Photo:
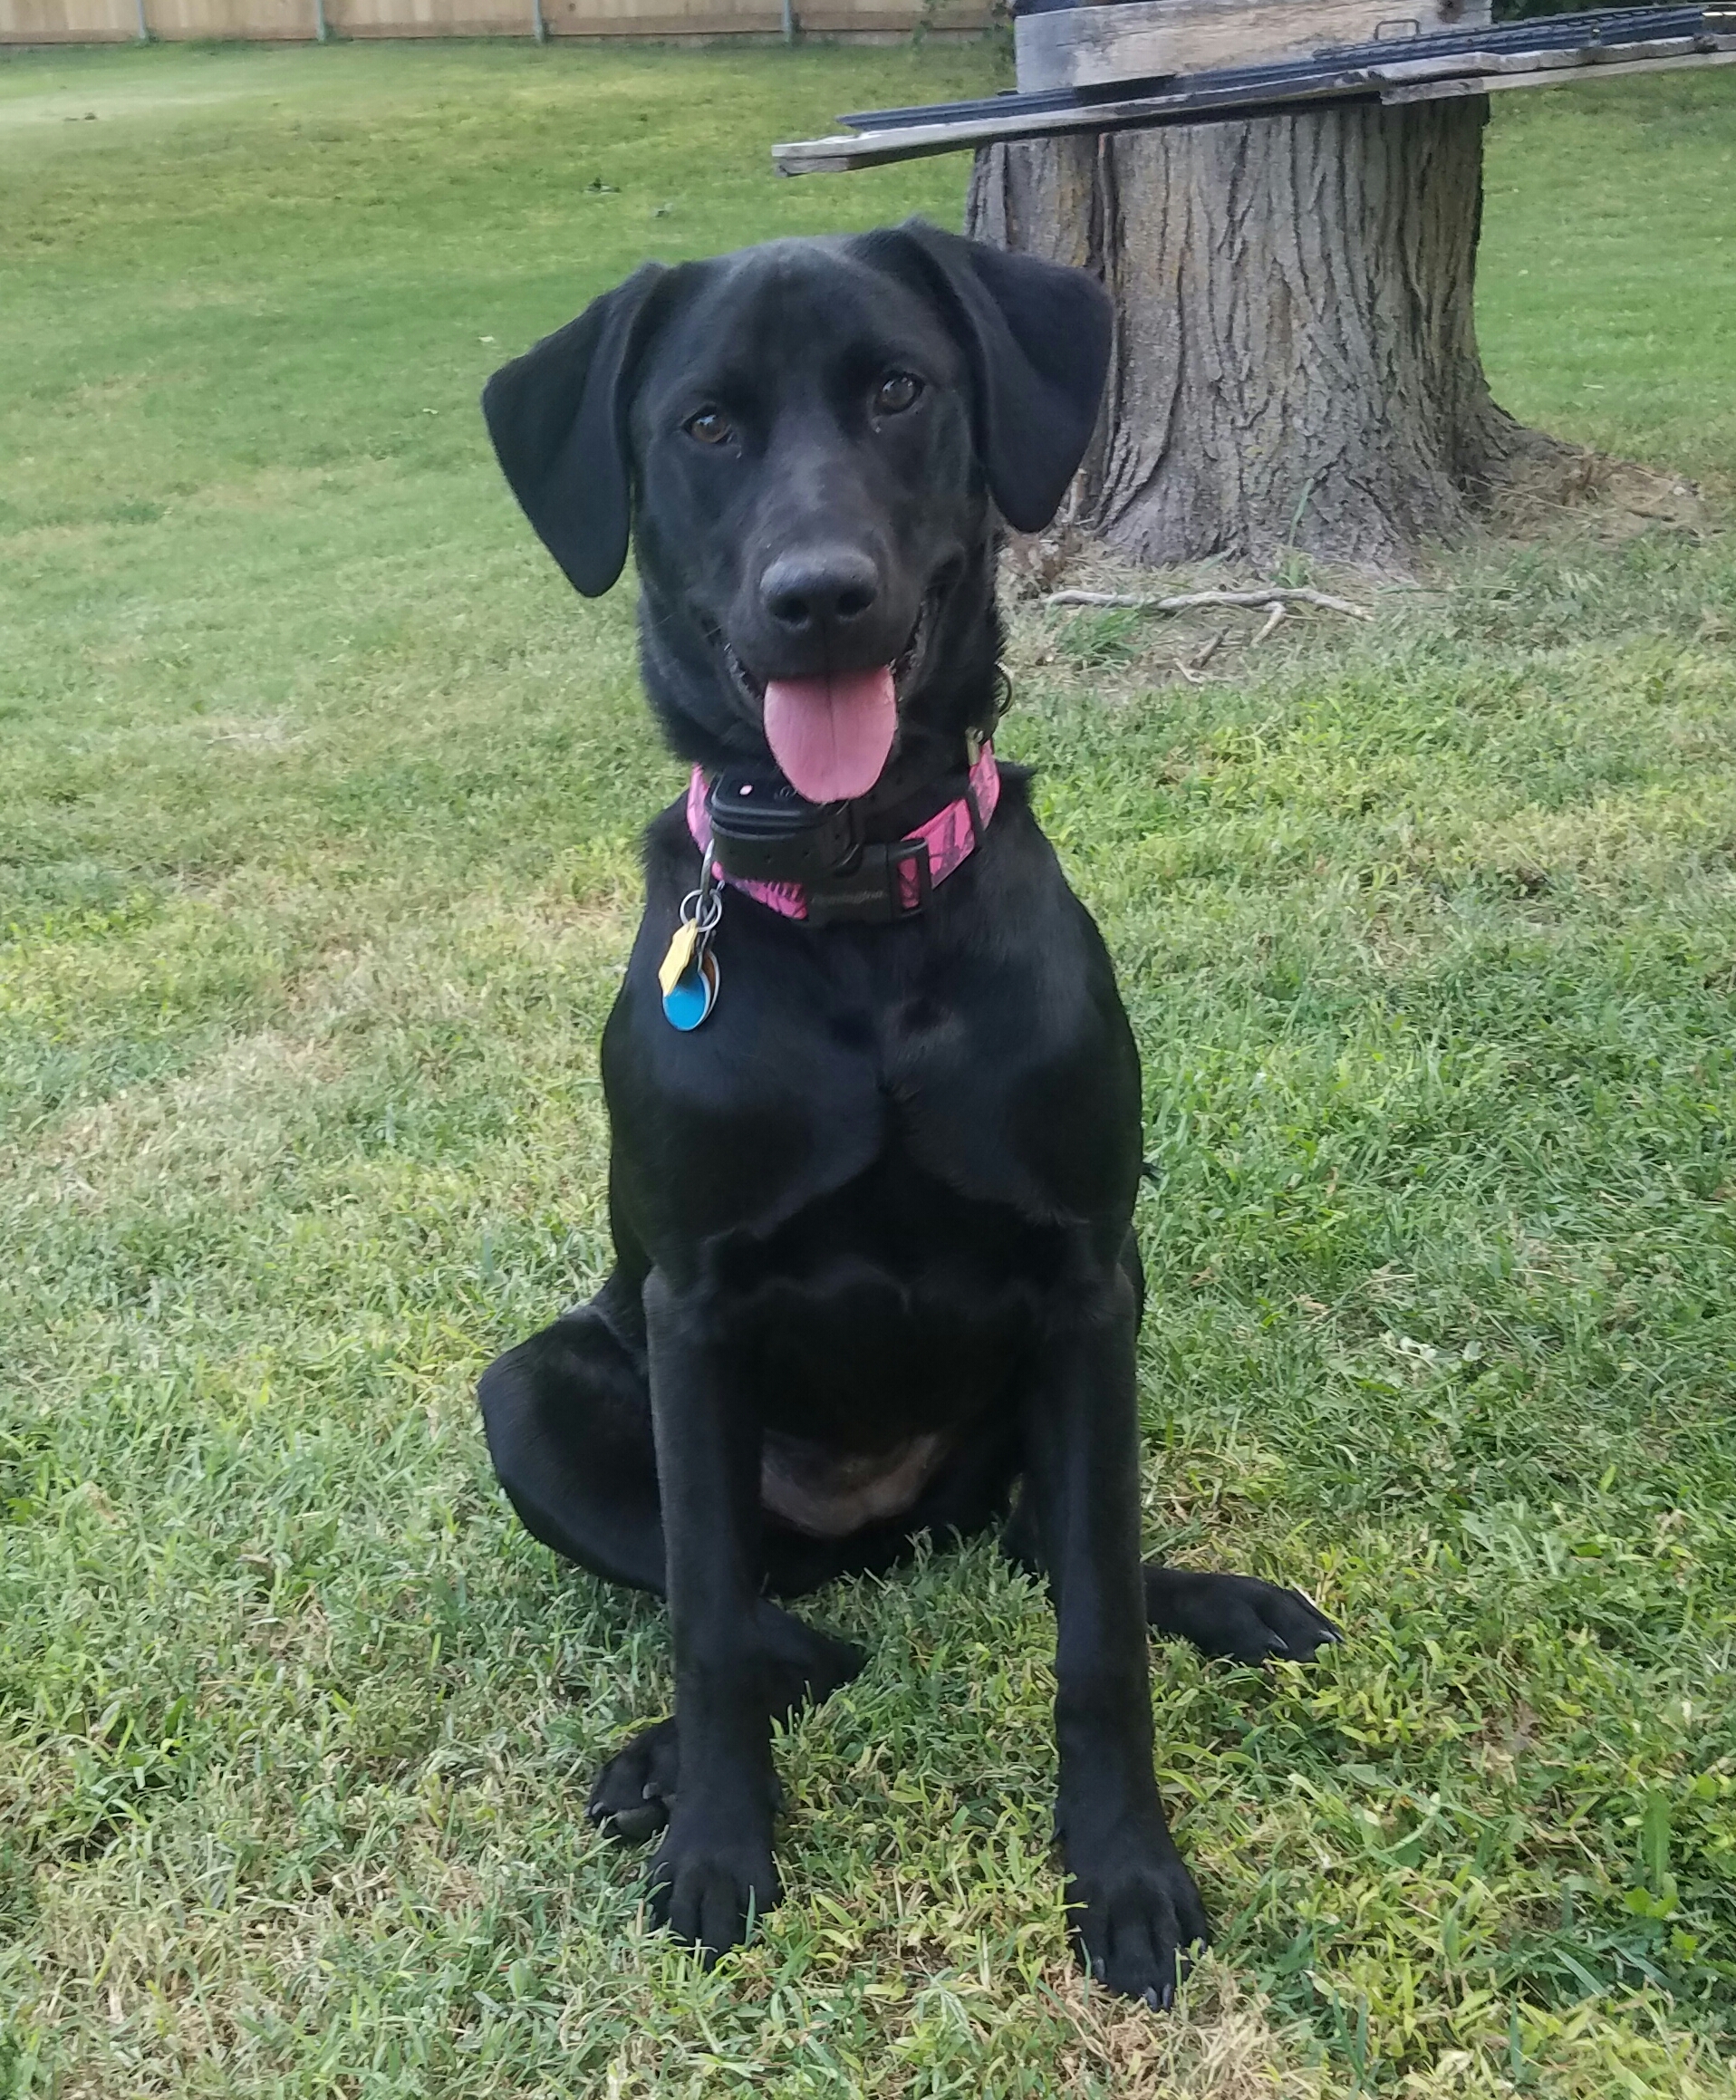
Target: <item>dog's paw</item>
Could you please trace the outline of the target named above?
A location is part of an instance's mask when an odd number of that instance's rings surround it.
[[[1153,1632],[1187,1640],[1207,1655],[1258,1663],[1273,1660],[1312,1661],[1321,1649],[1344,1639],[1338,1628],[1298,1593],[1249,1576],[1170,1568],[1153,1565],[1144,1569],[1147,1619]]]
[[[676,1722],[672,1717],[639,1731],[604,1765],[593,1787],[585,1811],[590,1820],[604,1827],[611,1835],[630,1843],[643,1843],[669,1822],[679,1779],[679,1742]]]
[[[653,1860],[649,1882],[652,1920],[699,1951],[709,1969],[725,1951],[747,1939],[753,1924],[781,1900],[781,1888],[768,1839],[760,1836],[720,1837],[701,1830],[688,1831],[679,1817],[670,1828]]]
[[[1116,1993],[1144,2001],[1154,2009],[1168,2009],[1190,1962],[1190,1950],[1209,1944],[1209,1925],[1200,1893],[1185,1864],[1173,1850],[1137,1842],[1119,1848],[1101,1847],[1090,1863],[1079,1863],[1068,1877],[1067,1898],[1075,1941],[1088,1975]]]

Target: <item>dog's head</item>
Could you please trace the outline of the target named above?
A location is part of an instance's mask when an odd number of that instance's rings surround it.
[[[641,584],[641,660],[648,691],[679,752],[711,765],[770,754],[800,794],[817,803],[857,797],[874,785],[893,746],[952,736],[991,717],[997,636],[993,605],[995,513],[1023,532],[1051,519],[1092,436],[1109,351],[1110,303],[1085,274],[988,247],[915,223],[857,236],[785,241],[674,268],[649,265],[489,380],[483,408],[502,469],[533,525],[577,590],[596,596],[616,582],[633,535]]]

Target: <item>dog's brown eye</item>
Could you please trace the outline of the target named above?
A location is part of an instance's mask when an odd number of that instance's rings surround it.
[[[888,376],[881,381],[874,397],[874,408],[877,414],[889,415],[901,413],[911,407],[922,390],[922,382],[909,372],[897,372]]]
[[[685,426],[687,432],[698,441],[709,446],[720,445],[729,440],[734,435],[733,428],[723,414],[716,409],[707,409],[690,419]]]

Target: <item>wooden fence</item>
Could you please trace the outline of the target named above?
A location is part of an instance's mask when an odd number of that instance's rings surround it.
[[[316,39],[506,36],[693,38],[782,34],[786,25],[781,0],[0,0],[0,44],[84,43],[159,40],[313,41]],[[794,17],[804,34],[836,37],[908,35],[922,23],[943,33],[980,30],[989,19],[987,0],[943,0],[939,9],[920,0],[794,0]]]

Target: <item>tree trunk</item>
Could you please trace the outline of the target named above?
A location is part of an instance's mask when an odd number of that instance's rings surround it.
[[[1077,489],[1077,522],[1138,562],[1164,565],[1222,553],[1265,562],[1290,545],[1339,562],[1403,573],[1428,544],[1458,539],[1497,487],[1522,467],[1564,449],[1519,426],[1492,401],[1478,353],[1472,310],[1486,97],[1388,109],[1368,103],[1296,115],[993,146],[977,155],[967,225],[976,237],[1091,268],[1114,294],[1119,322],[1103,419]]]

